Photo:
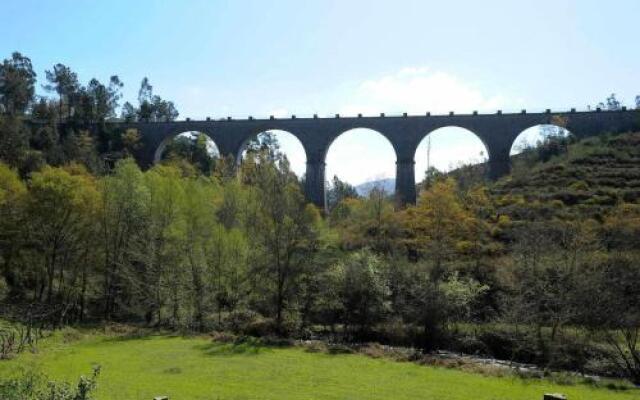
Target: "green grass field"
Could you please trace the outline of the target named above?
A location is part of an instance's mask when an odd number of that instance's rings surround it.
[[[46,341],[38,354],[25,353],[12,360],[0,362],[0,377],[13,376],[28,368],[42,371],[52,378],[75,382],[80,375],[90,373],[92,365],[99,364],[102,368],[97,395],[99,399],[125,400],[140,399],[149,400],[158,395],[168,395],[171,400],[208,399],[399,399],[476,400],[502,399],[519,400],[540,400],[544,392],[559,392],[567,394],[570,400],[586,399],[593,400],[640,399],[640,390],[615,391],[581,385],[559,386],[546,381],[491,377],[454,370],[422,366],[351,354],[335,355],[307,352],[300,348],[273,348],[246,344],[236,345],[215,343],[205,338],[189,338],[160,335],[136,339],[127,339],[102,336],[89,336],[67,344],[62,339]]]

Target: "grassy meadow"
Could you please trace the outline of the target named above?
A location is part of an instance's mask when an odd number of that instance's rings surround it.
[[[14,376],[26,370],[40,371],[51,378],[76,382],[80,375],[89,374],[93,365],[99,364],[102,368],[96,397],[101,400],[149,400],[158,395],[168,395],[171,400],[220,399],[418,399],[482,400],[505,399],[517,400],[540,399],[545,392],[562,392],[570,399],[611,400],[640,399],[640,390],[612,390],[584,385],[560,385],[544,380],[509,377],[492,377],[451,369],[423,366],[412,363],[370,358],[365,355],[313,353],[297,347],[282,348],[268,347],[247,343],[237,345],[214,342],[207,338],[154,335],[137,338],[127,338],[102,335],[85,335],[69,340],[60,334],[44,341],[37,354],[24,353],[12,360],[0,361],[0,377]]]

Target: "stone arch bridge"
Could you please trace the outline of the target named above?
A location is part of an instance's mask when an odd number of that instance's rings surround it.
[[[330,145],[341,134],[354,128],[366,128],[379,132],[390,141],[396,155],[396,199],[399,204],[416,203],[414,159],[417,148],[422,139],[434,130],[445,127],[462,127],[474,133],[484,144],[487,150],[489,178],[495,179],[510,172],[510,150],[517,136],[528,128],[543,124],[553,124],[560,119],[565,122],[564,127],[578,137],[629,131],[640,128],[640,111],[623,109],[618,111],[560,112],[528,113],[524,110],[519,113],[506,113],[457,115],[452,113],[448,115],[396,116],[369,116],[322,118],[315,116],[311,118],[283,118],[255,119],[251,117],[240,120],[228,118],[221,120],[154,122],[110,122],[109,125],[122,129],[135,128],[141,136],[142,145],[136,158],[143,168],[148,168],[160,159],[164,146],[177,135],[191,131],[202,132],[212,139],[222,155],[232,155],[239,161],[245,144],[259,133],[272,130],[286,131],[298,138],[305,150],[307,159],[305,189],[307,198],[320,207],[325,207],[325,158]]]

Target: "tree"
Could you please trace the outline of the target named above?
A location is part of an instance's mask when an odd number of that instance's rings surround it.
[[[389,291],[385,278],[383,263],[379,257],[366,250],[361,250],[351,254],[344,260],[338,263],[333,267],[337,280],[339,297],[343,313],[342,320],[347,331],[351,327],[358,327],[360,335],[365,334],[370,331],[374,324],[383,320],[386,314],[390,310],[388,301]]]
[[[222,313],[226,311],[232,312],[246,301],[248,291],[248,277],[247,263],[249,259],[249,245],[242,231],[236,228],[228,230],[216,223],[212,233],[205,236],[210,239],[206,242],[205,253],[207,264],[206,275],[208,292],[212,294],[216,312],[218,325],[222,324]],[[194,285],[194,289],[198,287]]]
[[[248,214],[244,211],[250,207],[250,200],[248,191],[236,178],[218,177],[222,183],[223,194],[221,203],[220,203],[216,212],[218,221],[228,230],[235,228],[241,228],[247,225],[246,215]],[[236,163],[232,157],[230,162]]]
[[[636,109],[640,109],[640,95],[637,95],[635,98]]]
[[[158,96],[154,96],[153,101],[154,119],[158,121],[172,121],[176,119],[179,114],[173,102],[165,100]]]
[[[164,321],[161,312],[167,297],[171,302],[171,325],[178,326],[180,318],[179,311],[181,274],[182,261],[181,252],[183,236],[183,223],[182,213],[185,193],[178,169],[165,166],[157,166],[143,175],[146,201],[144,208],[145,227],[134,240],[136,244],[133,248],[136,256],[133,261],[137,268],[133,268],[129,277],[135,283],[129,287],[136,291],[129,294],[135,296],[134,303],[145,317],[146,323],[156,322],[160,324]],[[163,289],[169,287],[169,292]]]
[[[597,264],[581,275],[582,288],[578,292],[582,301],[580,309],[582,323],[586,325],[607,347],[609,358],[618,369],[635,384],[640,384],[640,289],[637,284],[640,277],[640,271],[637,256],[623,255],[612,255],[600,265]]]
[[[358,194],[354,186],[342,181],[336,176],[334,176],[332,181],[332,185],[327,192],[327,202],[329,210],[333,210],[342,200],[349,198],[357,198]]]
[[[269,152],[263,151],[247,167],[244,173],[249,175],[246,180],[255,184],[256,198],[260,201],[255,203],[256,208],[251,225],[248,230],[256,245],[255,259],[257,274],[265,279],[260,287],[271,301],[270,310],[275,314],[276,326],[279,333],[283,333],[284,313],[297,294],[297,281],[309,265],[318,241],[319,214],[315,207],[306,204],[300,185],[295,176],[289,169],[289,165],[285,158],[276,163],[270,160]]]
[[[122,96],[120,92],[123,85],[118,76],[110,76],[109,86],[106,86],[94,78],[90,81],[86,90],[89,97],[92,101],[92,114],[97,121],[103,121],[108,118],[115,117],[118,106],[118,102]]]
[[[473,302],[477,300],[482,294],[489,290],[489,286],[481,284],[473,278],[461,278],[458,272],[454,271],[443,281],[439,283],[439,288],[442,292],[447,303],[447,312],[448,318],[454,321],[462,321],[467,319],[471,314],[471,309]]]
[[[280,151],[280,145],[276,135],[272,131],[260,132],[257,136],[250,139],[245,146],[245,150],[247,157],[256,157],[260,152],[264,152],[269,160],[275,162],[282,158],[283,155]]]
[[[103,246],[104,262],[101,269],[103,286],[102,299],[104,319],[109,320],[123,312],[131,312],[131,292],[136,290],[137,281],[132,279],[132,270],[139,245],[145,245],[144,241],[138,239],[147,230],[147,206],[149,199],[149,194],[144,183],[144,176],[138,167],[132,159],[124,159],[117,163],[113,174],[102,179],[101,186],[101,211],[100,218],[101,242]]]
[[[601,102],[599,103],[598,107],[610,111],[617,111],[621,109],[622,105],[622,104],[616,97],[615,93],[613,93],[606,99],[605,103]]]
[[[0,275],[8,287],[7,290],[14,293],[8,293],[14,297],[18,297],[22,295],[22,286],[19,282],[19,278],[20,272],[18,266],[18,259],[21,251],[24,245],[24,233],[23,224],[25,199],[27,191],[25,184],[21,181],[17,173],[6,165],[0,162]]]
[[[136,120],[137,118],[137,111],[133,105],[129,102],[128,101],[123,104],[121,115],[121,119],[122,118],[127,122],[132,122]]]
[[[7,113],[11,115],[23,115],[33,101],[35,90],[36,74],[33,70],[31,60],[18,52],[13,52],[11,59],[5,59],[0,66],[0,113]]]
[[[351,249],[369,248],[377,254],[391,255],[399,249],[398,240],[401,235],[401,222],[394,210],[393,200],[382,189],[374,188],[366,198],[346,198],[333,209],[330,215],[330,222],[333,227],[338,230],[342,244],[345,249]]]
[[[443,178],[444,177],[444,173],[440,171],[436,168],[434,166],[430,166],[425,172],[425,176],[422,185],[425,189],[428,189],[432,184],[432,183],[437,181]]]
[[[55,91],[59,97],[59,112],[61,116],[71,117],[74,111],[74,107],[78,104],[79,98],[79,93],[81,86],[78,80],[77,74],[68,67],[62,64],[57,64],[52,68],[54,69],[45,71],[47,80],[49,84],[43,86],[46,91]]]
[[[470,212],[464,208],[457,191],[456,183],[453,179],[448,178],[433,184],[429,189],[422,192],[417,206],[408,208],[404,215],[405,226],[409,234],[408,242],[409,246],[417,250],[420,255],[429,259],[434,268],[434,274],[438,276],[443,273],[444,263],[456,254],[459,242],[468,238],[469,225],[473,223],[474,219]]]
[[[139,105],[138,116],[142,121],[151,120],[154,112],[153,107],[153,88],[149,82],[148,78],[144,77],[141,84],[138,94],[138,101]]]
[[[71,161],[80,163],[93,172],[99,172],[103,170],[101,161],[96,148],[94,137],[90,135],[89,131],[81,129],[68,131],[63,141],[62,145],[65,154],[64,161],[73,160]]]
[[[121,143],[123,151],[126,156],[130,156],[136,153],[139,149],[141,145],[141,136],[136,128],[128,128],[121,135]]]
[[[402,314],[403,320],[411,322],[422,328],[421,346],[426,350],[433,350],[442,345],[446,334],[447,310],[447,302],[439,282],[440,277],[435,277],[429,266],[421,263],[406,264],[408,276],[404,278],[399,286],[394,289],[398,294],[394,294],[397,298],[393,303],[403,305],[398,309]]]
[[[188,135],[180,135],[168,144],[163,154],[163,159],[171,161],[177,158],[186,160],[195,166],[202,174],[209,175],[213,172],[217,157],[208,146],[207,135],[197,132],[192,132]]]
[[[142,80],[138,95],[139,108],[135,110],[136,118],[143,121],[172,121],[176,119],[179,114],[173,102],[164,100],[159,96],[153,94],[153,88],[147,77]],[[122,111],[125,118],[131,117],[133,107],[129,103],[125,103],[125,110]]]
[[[61,305],[59,320],[64,321],[68,312],[84,302],[84,293],[82,289],[86,287],[88,260],[89,253],[93,250],[93,239],[96,233],[94,222],[98,211],[99,195],[94,179],[82,168],[74,165],[64,168],[45,167],[41,172],[33,173],[30,184],[26,210],[29,217],[29,227],[28,238],[34,248],[29,257],[35,270],[34,275],[33,298],[38,301],[43,301],[50,305],[57,304]]]
[[[30,131],[20,118],[12,115],[0,115],[0,159],[13,167],[23,169],[26,157],[29,152],[29,139],[31,135]]]

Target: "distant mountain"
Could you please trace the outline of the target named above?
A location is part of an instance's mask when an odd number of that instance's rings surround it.
[[[387,178],[378,180],[366,182],[355,186],[357,193],[361,196],[368,196],[371,191],[375,188],[380,188],[384,190],[388,194],[393,194],[395,190],[395,178]]]

